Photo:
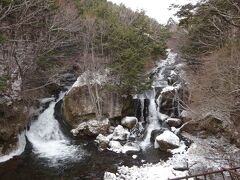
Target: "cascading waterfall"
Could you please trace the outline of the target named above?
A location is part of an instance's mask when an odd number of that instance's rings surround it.
[[[169,85],[169,81],[168,78],[170,77],[165,76],[165,75],[168,70],[167,68],[170,67],[174,66],[177,54],[172,52],[169,50],[167,59],[162,61],[158,64],[158,67],[154,70],[153,71],[154,76],[153,77],[152,89],[136,96],[141,102],[141,109],[142,113],[140,114],[144,114],[144,100],[149,100],[147,123],[146,127],[145,136],[143,140],[140,144],[141,148],[145,149],[151,145],[150,139],[151,137],[151,132],[154,130],[159,129],[161,128],[160,121],[161,121],[163,116],[160,112],[161,108],[162,95],[160,94],[164,91],[168,90],[175,89],[175,96],[173,101],[173,107],[178,106],[179,106],[179,104],[175,105],[175,104],[178,100],[178,94],[177,92],[178,86],[173,86]],[[157,87],[158,88],[162,89],[159,94],[157,98],[156,96],[156,91]],[[177,107],[177,111],[179,111],[179,107]],[[142,121],[142,117],[140,121]]]
[[[140,146],[141,144],[142,149],[146,149],[151,143],[150,140],[151,136],[151,132],[156,129],[159,129],[160,127],[158,116],[157,107],[155,101],[155,99],[150,99],[149,109],[149,113],[148,122],[146,129],[146,135],[144,139],[141,143]]]
[[[70,144],[70,140],[64,135],[60,128],[60,125],[54,116],[54,108],[57,102],[63,98],[65,93],[61,93],[57,101],[53,102],[50,103],[48,108],[41,114],[39,115],[38,119],[31,124],[29,131],[26,132],[26,136],[33,146],[33,152],[37,154],[39,157],[46,158],[50,159],[55,165],[58,160],[76,160],[82,158],[83,152],[83,151],[80,146],[72,145]]]

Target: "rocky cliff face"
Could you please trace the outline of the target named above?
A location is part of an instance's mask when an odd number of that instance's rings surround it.
[[[0,104],[0,155],[5,154],[9,152],[13,149],[15,148],[16,143],[18,139],[18,134],[22,131],[23,131],[27,124],[28,116],[28,111],[27,107],[20,103],[17,103],[12,105]]]
[[[94,104],[91,101],[91,99],[88,88],[85,84],[84,86],[75,87],[73,88],[65,95],[63,105],[64,120],[73,128],[76,128],[80,123],[85,122],[89,120],[96,119],[96,116]],[[121,117],[128,115],[132,115],[133,113],[133,102],[132,97],[124,97],[120,94],[109,89],[105,86],[101,87],[99,85],[99,94],[101,98],[102,102],[101,101],[102,107],[102,113],[104,117],[111,119],[121,119]]]
[[[96,114],[95,113],[95,108],[91,101],[91,98],[87,86],[82,86],[80,87],[75,87],[68,92],[64,99],[63,107],[65,118],[68,123],[74,127],[80,123],[80,122],[91,119],[91,118],[95,118]],[[102,99],[102,105],[103,115],[109,118],[113,118],[120,117],[121,115],[122,110],[123,106],[123,102],[122,98],[119,94],[106,89],[106,88],[102,87],[101,89],[100,87],[100,95]]]

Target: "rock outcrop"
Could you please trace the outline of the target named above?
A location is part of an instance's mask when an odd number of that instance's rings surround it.
[[[63,103],[63,113],[65,122],[73,129],[85,129],[81,126],[86,126],[86,122],[93,119],[96,119],[96,105],[91,101],[92,97],[90,92],[89,87],[86,83],[88,83],[84,72],[73,85],[73,86],[65,96]],[[99,77],[97,77],[94,79],[93,85],[97,87],[98,91],[98,95],[101,100],[101,106],[102,116],[109,119],[113,124],[118,125],[121,118],[125,116],[130,116],[134,115],[134,109],[133,101],[132,97],[124,96],[117,92],[111,90],[105,81],[107,78],[107,76],[98,74]],[[125,118],[122,122],[123,125],[128,128],[133,128],[137,122],[137,118]],[[116,121],[112,121],[110,120],[120,120],[116,123]],[[86,135],[89,133],[84,133],[82,134]],[[106,133],[100,132],[104,134]]]
[[[8,106],[9,105],[4,104],[0,104],[0,154],[5,154],[11,151],[16,147],[18,139],[18,134],[22,131],[27,127],[28,119],[28,112],[27,107],[26,107],[21,103],[14,104],[16,103],[13,104]]]
[[[224,129],[222,120],[219,119],[213,115],[209,114],[206,115],[206,116],[200,119],[195,121],[193,120],[186,123],[182,126],[181,130],[187,132],[191,134],[195,134],[201,131],[205,131],[207,133],[205,134],[210,134],[215,135],[219,133],[223,133]]]
[[[82,86],[80,87],[75,87],[68,92],[64,98],[63,108],[65,119],[66,122],[73,127],[75,127],[79,124],[87,120],[92,119],[96,117],[95,111],[95,107],[91,101],[91,99],[88,88],[87,86]],[[119,117],[121,116],[122,106],[122,99],[120,95],[111,91],[99,87],[100,91],[100,95],[102,98],[102,105],[103,113],[106,117],[110,118]]]

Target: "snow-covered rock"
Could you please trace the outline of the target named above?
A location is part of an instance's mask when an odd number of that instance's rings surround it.
[[[129,142],[125,144],[122,149],[122,153],[133,152],[137,152],[141,151],[141,150],[140,146],[136,143],[132,142]]]
[[[158,136],[164,132],[165,131],[169,129],[165,128],[161,128],[159,129],[153,130],[151,133],[151,135],[150,142],[154,143],[155,140],[157,136]]]
[[[104,150],[107,149],[110,141],[109,140],[107,137],[101,134],[99,134],[96,138],[95,142],[98,144],[100,150]]]
[[[109,79],[108,74],[109,76],[109,71],[110,70],[106,69],[105,70],[101,72],[102,71],[92,72],[88,70],[83,73],[82,74],[82,75],[78,77],[76,82],[72,85],[72,88],[76,87],[80,87],[89,84],[87,83],[93,84],[97,84],[101,85],[102,83],[106,83]]]
[[[132,155],[132,158],[135,159],[139,156],[136,155]]]
[[[122,140],[127,140],[130,134],[128,130],[123,128],[123,126],[119,125],[114,129],[114,130],[112,138],[114,140],[119,140],[124,141]]]
[[[155,148],[158,148],[163,151],[167,151],[169,149],[174,149],[179,147],[180,145],[180,139],[175,134],[170,131],[164,131],[162,134],[156,137],[154,145]]]
[[[104,180],[116,180],[116,175],[112,173],[109,172],[105,172],[104,175]]]
[[[122,126],[126,127],[130,129],[133,129],[131,128],[135,127],[136,123],[137,125],[138,119],[135,117],[130,117],[126,116],[128,117],[123,118],[121,121]]]
[[[108,119],[103,119],[105,120],[90,120],[86,122],[80,123],[76,129],[72,129],[71,132],[74,136],[80,135],[82,136],[86,135],[91,136],[97,135],[101,133],[104,134],[107,132],[110,125],[110,123]]]
[[[239,162],[240,154],[239,156],[240,151],[235,146],[230,144],[223,139],[219,139],[211,137],[209,137],[206,139],[200,139],[189,134],[183,134],[195,143],[191,145],[189,149],[187,149],[181,145],[178,149],[180,150],[173,153],[173,157],[170,158],[166,161],[161,161],[156,164],[144,164],[140,167],[136,166],[129,167],[125,166],[120,166],[116,174],[117,180],[131,180],[135,179],[146,180],[165,180],[178,177],[187,176],[189,172],[192,174],[197,174],[201,171],[210,169],[213,170],[217,170],[221,167],[229,167],[229,157],[234,158],[235,163]],[[219,177],[214,179],[220,179]],[[218,150],[221,149],[221,151]]]
[[[122,146],[119,141],[110,141],[109,146],[110,146],[109,150],[117,153],[121,153],[122,149]]]

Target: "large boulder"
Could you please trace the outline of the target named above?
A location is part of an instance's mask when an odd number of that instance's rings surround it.
[[[84,122],[80,123],[77,127],[77,128],[71,130],[71,133],[75,136],[97,136],[99,134],[106,134],[108,131],[109,126],[110,128],[110,123],[108,119],[103,119],[105,120],[91,120]]]
[[[86,85],[78,87],[74,87],[65,95],[63,105],[63,109],[65,120],[68,124],[74,128],[79,124],[87,120],[95,118],[96,114],[95,113],[95,107],[91,100],[91,98],[87,85]],[[102,87],[98,85],[99,93],[100,98],[101,96],[102,102],[102,111],[103,115],[104,115],[110,119],[113,118],[117,117],[121,117],[122,113],[123,102],[122,99],[121,95],[112,91],[108,90],[107,87]]]
[[[179,147],[180,145],[180,139],[175,134],[170,131],[164,131],[162,134],[156,137],[154,145],[155,148],[159,148],[162,151],[167,151],[169,149],[174,149]]]
[[[164,132],[165,131],[169,129],[165,128],[161,128],[159,129],[153,130],[151,133],[151,135],[150,142],[154,143],[155,140],[157,136],[158,136]]]
[[[138,122],[138,119],[135,117],[130,117],[126,116],[128,117],[123,118],[121,121],[122,126],[126,127],[130,129],[134,128]]]
[[[207,133],[205,134],[216,134],[224,132],[223,124],[222,120],[218,119],[216,116],[209,114],[207,114],[207,115],[200,119],[195,121],[194,120],[187,122],[181,127],[181,131],[184,131],[192,134],[196,133],[195,134],[199,132],[204,131]]]
[[[221,120],[215,116],[210,114],[207,114],[204,118],[200,120],[200,128],[201,130],[205,130],[207,133],[211,134],[215,134],[223,132],[224,128],[223,129],[223,124],[222,120]]]
[[[180,129],[182,131],[192,134],[197,134],[195,133],[201,131],[200,129],[200,125],[199,121],[190,121],[188,122],[187,122],[184,124],[183,125]]]
[[[72,128],[76,128],[80,123],[96,118],[96,109],[95,104],[90,100],[92,99],[87,85],[83,85],[82,86],[80,82],[76,82],[70,90],[66,94],[63,100],[63,115],[65,123],[69,125]],[[127,96],[120,93],[116,91],[111,90],[108,85],[104,84],[98,84],[96,85],[98,89],[98,94],[101,100],[101,105],[102,115],[107,118],[110,119],[112,124],[117,125],[119,121],[114,121],[120,119],[125,116],[134,116],[134,104],[132,96]]]
[[[169,88],[164,88],[161,93],[161,98],[159,98],[160,109],[160,113],[167,114],[165,115],[171,116],[173,112],[174,109],[173,104],[176,92],[176,89],[173,87],[169,86]]]

